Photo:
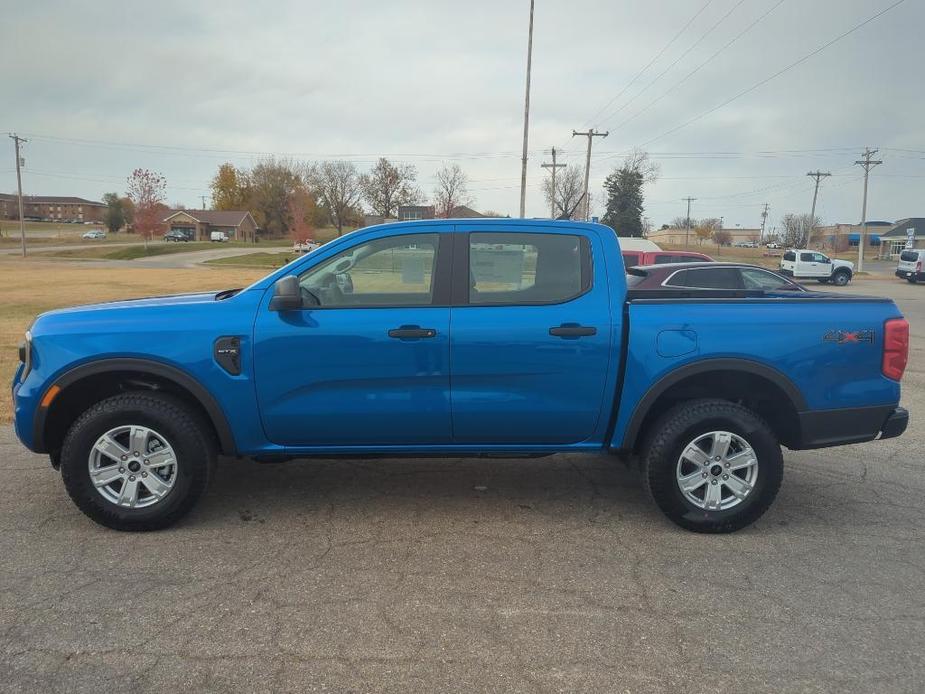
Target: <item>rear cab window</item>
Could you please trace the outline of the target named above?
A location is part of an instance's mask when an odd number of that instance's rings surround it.
[[[583,236],[564,234],[496,232],[469,232],[469,287],[468,300],[470,305],[553,304],[566,302],[588,291],[593,283],[589,241]]]
[[[919,255],[920,251],[914,250],[906,250],[901,253],[900,258],[901,261],[910,262],[915,262],[919,260]]]

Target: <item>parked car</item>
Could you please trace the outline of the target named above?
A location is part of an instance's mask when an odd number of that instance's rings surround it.
[[[225,242],[229,241],[229,236],[225,232],[219,231],[212,231],[210,234],[210,242]]]
[[[766,244],[766,248],[769,249],[781,249],[782,247],[779,243],[775,242],[770,242]]]
[[[901,252],[899,262],[895,273],[897,277],[905,279],[910,283],[914,284],[921,280],[925,280],[925,271],[923,271],[923,261],[925,261],[925,249],[908,249]]]
[[[124,301],[50,311],[35,319],[21,346],[12,390],[16,435],[30,450],[49,455],[75,505],[96,522],[122,530],[151,530],[171,525],[191,509],[218,468],[217,454],[274,461],[311,456],[540,456],[558,452],[596,452],[637,458],[650,496],[671,521],[697,532],[730,532],[756,521],[772,503],[782,482],[782,445],[795,450],[898,437],[907,427],[908,413],[898,403],[908,352],[908,324],[890,299],[793,292],[743,297],[739,290],[711,290],[706,298],[666,286],[654,300],[650,290],[627,289],[619,239],[604,225],[567,221],[482,219],[418,221],[368,227],[334,240],[243,289]]]
[[[713,262],[712,258],[702,253],[687,251],[629,251],[623,250],[622,254],[624,261],[626,267],[657,264],[670,264],[683,263],[695,261],[706,262]]]
[[[320,244],[316,243],[313,239],[308,239],[302,242],[296,241],[293,245],[293,252],[300,253],[308,253],[320,247]]]
[[[188,232],[176,229],[173,229],[164,234],[163,239],[166,242],[188,242],[192,240],[192,235]]]
[[[742,242],[737,242],[733,244],[734,247],[747,248],[758,248],[759,246],[758,242],[754,241],[740,241]]]
[[[83,239],[93,240],[102,239],[106,238],[106,233],[99,229],[96,229],[85,232],[82,236]]]
[[[695,291],[706,290],[741,290],[747,292],[769,292],[792,291],[803,292],[807,291],[804,287],[782,275],[758,266],[745,264],[708,262],[710,263],[685,263],[669,265],[653,265],[629,268],[627,280],[628,287],[634,290],[645,289],[686,289]]]
[[[844,286],[853,278],[854,264],[850,261],[831,259],[821,252],[802,249],[793,249],[787,251],[782,255],[780,263],[780,272],[786,276],[804,280],[814,279],[821,283],[831,282],[836,285]]]

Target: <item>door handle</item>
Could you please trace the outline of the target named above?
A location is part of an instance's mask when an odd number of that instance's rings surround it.
[[[431,338],[435,337],[437,333],[436,329],[425,328],[415,325],[405,325],[388,331],[388,336],[392,338],[401,339],[408,339]]]
[[[548,330],[550,335],[565,338],[575,338],[583,336],[591,336],[597,334],[597,328],[582,326],[576,323],[564,323],[557,327],[552,327]]]

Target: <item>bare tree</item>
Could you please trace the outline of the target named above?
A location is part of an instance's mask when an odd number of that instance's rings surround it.
[[[713,237],[714,243],[718,246],[729,246],[732,242],[732,235],[729,231],[722,229],[718,229],[713,232]]]
[[[423,198],[422,193],[414,184],[417,174],[416,166],[408,164],[393,164],[385,158],[380,158],[370,173],[361,175],[359,179],[363,197],[374,213],[385,218],[396,217],[398,206],[416,204]]]
[[[677,216],[671,220],[670,227],[672,228],[685,229],[688,225],[688,219],[684,216]],[[689,221],[690,226],[692,229],[698,226],[701,222],[696,218],[691,217]]]
[[[451,165],[444,165],[435,175],[437,182],[433,194],[437,217],[449,217],[456,208],[463,205],[470,205],[472,201],[467,189],[468,183],[468,178],[459,165],[455,163]]]
[[[310,167],[306,177],[314,191],[321,199],[338,231],[338,237],[342,234],[343,228],[353,216],[361,195],[360,178],[356,166],[350,161],[337,160],[339,161],[325,161]]]
[[[652,161],[646,151],[636,148],[631,151],[624,159],[622,168],[639,174],[642,178],[644,184],[654,183],[659,177],[661,170],[660,165]]]
[[[583,192],[583,169],[577,165],[569,165],[561,173],[556,176],[556,188],[555,199],[556,217],[568,213],[578,204]],[[553,194],[551,177],[546,177],[543,181],[543,189],[547,204],[553,205]]]
[[[783,244],[788,247],[795,248],[805,248],[809,240],[811,229],[822,222],[818,217],[814,221],[809,214],[800,214],[788,213],[783,216],[780,221],[780,234]]]

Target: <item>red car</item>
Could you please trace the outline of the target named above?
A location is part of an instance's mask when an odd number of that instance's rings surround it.
[[[713,258],[701,253],[686,251],[662,251],[623,250],[622,254],[626,268],[635,266],[663,264],[672,264],[690,262],[713,262]]]
[[[772,292],[783,291],[807,291],[803,286],[778,273],[759,266],[744,264],[708,262],[689,262],[684,263],[638,266],[627,269],[627,281],[630,290],[658,289],[723,290],[758,291]]]

